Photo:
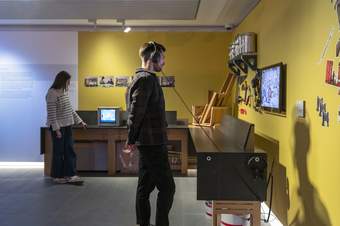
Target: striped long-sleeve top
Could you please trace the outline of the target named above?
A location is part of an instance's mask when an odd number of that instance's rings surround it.
[[[68,93],[69,92],[65,92],[51,88],[52,89],[49,89],[46,96],[47,110],[47,121],[46,125],[49,127],[52,127],[52,130],[55,131],[60,129],[60,127],[64,127],[69,126],[74,124],[78,124],[82,122],[82,120],[74,110],[73,110]]]

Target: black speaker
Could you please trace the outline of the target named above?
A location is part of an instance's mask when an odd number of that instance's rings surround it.
[[[265,153],[250,153],[244,152],[234,153],[230,152],[221,153],[197,153],[197,200],[220,200],[255,201],[266,201],[267,169],[267,157]]]

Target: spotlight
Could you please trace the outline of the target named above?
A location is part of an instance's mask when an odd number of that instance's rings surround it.
[[[124,30],[124,32],[127,33],[131,31],[131,27],[127,26],[129,27],[125,27]]]
[[[122,23],[122,28],[125,33],[127,33],[131,31],[131,27],[125,25],[125,19],[117,19],[118,24],[119,23]]]

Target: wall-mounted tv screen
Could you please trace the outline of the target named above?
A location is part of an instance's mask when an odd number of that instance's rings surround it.
[[[98,125],[101,126],[119,126],[120,124],[120,108],[118,107],[98,107],[97,115],[98,117]]]
[[[285,112],[286,87],[285,76],[285,66],[281,63],[273,65],[260,69],[261,91],[261,106],[264,110],[269,111],[280,113]]]

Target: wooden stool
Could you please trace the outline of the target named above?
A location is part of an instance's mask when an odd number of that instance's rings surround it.
[[[260,209],[261,203],[258,201],[213,201],[212,204],[212,210],[213,226],[218,226],[218,223],[217,216],[221,214],[226,214],[243,215],[250,214],[250,225],[253,226],[260,226],[261,224],[261,213]]]

